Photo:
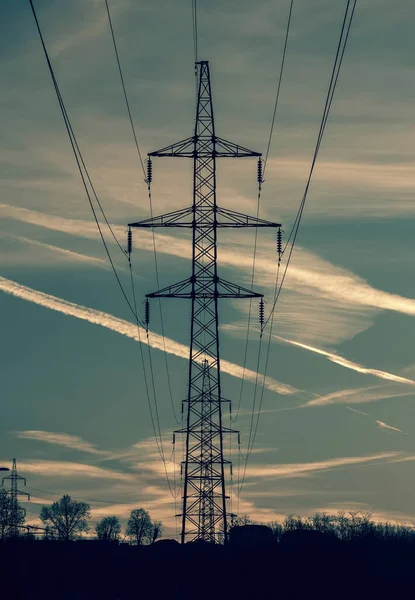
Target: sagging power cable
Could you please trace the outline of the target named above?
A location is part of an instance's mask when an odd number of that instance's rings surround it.
[[[295,0],[291,0],[290,5],[283,50],[282,56],[279,76],[277,86],[276,95],[269,136],[266,150],[264,162],[263,174],[265,177],[265,172],[269,155],[273,134],[275,122],[279,100],[281,87],[286,55],[288,40],[290,29],[293,6]]]
[[[108,0],[105,0],[107,15],[119,74],[128,115],[131,128],[137,153],[147,188],[150,214],[150,218],[153,219],[153,208],[151,188],[151,181],[152,175],[151,162],[148,163],[146,169],[143,161],[132,114],[126,86],[116,40],[115,32],[112,21]],[[158,301],[161,333],[163,344],[163,352],[170,403],[175,421],[178,425],[180,421],[174,406],[169,365],[168,362],[168,355],[166,347],[164,321],[161,300],[159,297]],[[152,234],[152,241],[157,289],[160,289],[158,261],[157,254],[156,240],[154,228],[151,228]]]
[[[29,0],[33,15],[49,70],[65,125],[79,172],[85,191],[93,216],[108,258],[119,287],[130,310],[137,319],[138,317],[135,313],[122,284],[111,255],[100,224],[95,209],[88,185],[89,184],[102,214],[113,237],[124,255],[127,254],[118,241],[112,228],[106,217],[104,210],[93,185],[87,168],[81,152],[72,126],[65,106],[49,55],[47,50],[34,5],[33,0]]]
[[[176,500],[179,492],[176,488],[176,480],[175,476],[176,466],[174,461],[174,483],[172,488],[168,474],[167,467],[173,459],[175,462],[175,445],[173,444],[172,452],[169,460],[166,461],[161,430],[155,384],[154,371],[152,363],[149,340],[147,338],[147,343],[150,369],[150,373],[154,402],[155,408],[154,415],[151,401],[149,384],[145,366],[143,346],[143,342],[141,338],[141,331],[140,324],[137,317],[136,322],[139,343],[141,360],[147,400],[154,437],[159,455],[163,464],[166,481],[171,495]],[[134,280],[132,270],[131,261],[129,258],[130,275],[134,306],[136,314],[138,314]]]
[[[338,80],[339,75],[345,52],[355,11],[357,0],[348,0],[347,3],[337,50],[325,103],[323,113],[313,157],[303,196],[293,225],[284,247],[284,253],[292,239],[291,246],[280,285],[275,295],[271,311],[267,319],[264,324],[263,330],[265,329],[274,311],[282,289],[294,249],[308,194],[313,174],[320,148],[331,107]]]
[[[137,306],[133,279],[130,260],[130,275],[132,280],[133,292],[133,300],[134,306],[132,306],[121,283],[100,226],[88,187],[87,180],[91,182],[89,174],[85,176],[82,166],[87,174],[87,170],[84,162],[67,112],[64,103],[45,44],[32,0],[29,0],[38,30],[49,69],[64,120],[75,158],[88,200],[103,243],[108,257],[119,285],[126,301],[135,319],[137,326],[144,377],[146,391],[150,410],[150,415],[157,446],[165,468],[166,476],[170,491],[173,495],[167,473],[166,466],[172,459],[166,462],[163,447],[159,445],[159,439],[162,444],[161,431],[157,415],[158,433],[153,416],[149,388],[146,374],[140,327],[144,327],[138,318]]]
[[[259,183],[258,191],[256,213],[256,218],[259,218],[262,185],[264,181],[265,170],[270,150],[276,117],[278,108],[285,63],[289,35],[291,23],[292,13],[294,0],[291,0],[289,10],[285,34],[283,50],[276,90],[276,94],[267,145],[265,157],[264,161],[258,161],[258,185]],[[249,301],[247,329],[244,348],[243,369],[237,409],[234,417],[232,417],[232,422],[236,422],[238,418],[241,406],[245,382],[246,367],[248,354],[249,338],[251,322],[252,308],[252,297]],[[253,256],[251,278],[251,289],[253,289],[255,274],[258,233],[258,229],[255,227]]]
[[[197,0],[191,0],[192,4],[192,23],[193,35],[194,57],[194,62],[197,63],[198,61],[198,31],[197,8]]]
[[[246,476],[247,464],[255,442],[263,401],[272,337],[272,329],[274,320],[275,308],[281,292],[291,259],[298,233],[314,169],[320,148],[337,84],[349,36],[357,2],[357,0],[348,0],[347,2],[331,76],[316,144],[309,173],[304,192],[294,223],[284,249],[285,250],[292,238],[289,254],[280,283],[278,283],[279,279],[279,264],[277,270],[274,301],[271,310],[262,330],[271,322],[269,331],[266,355],[257,417],[250,445],[244,458],[244,470],[238,493],[240,495]]]
[[[106,10],[107,10],[108,20],[112,38],[118,69],[122,86],[127,109],[130,123],[133,134],[134,139],[137,152],[141,166],[144,176],[145,181],[146,179],[146,172],[135,129],[127,93],[122,69],[115,37],[110,11],[109,7],[108,0],[105,0]]]

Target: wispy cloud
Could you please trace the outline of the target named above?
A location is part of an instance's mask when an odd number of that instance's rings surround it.
[[[336,468],[367,464],[372,462],[390,459],[395,459],[401,455],[397,452],[386,452],[371,455],[352,457],[341,457],[314,462],[302,463],[251,465],[247,467],[247,476],[257,478],[289,478],[309,476],[315,472],[330,470]]]
[[[354,501],[343,501],[339,502],[331,502],[324,505],[319,505],[301,512],[299,514],[308,516],[316,513],[335,514],[340,511],[345,513],[358,511],[359,512],[369,513],[372,521],[380,523],[391,523],[412,525],[414,521],[414,515],[397,511],[381,510],[374,510],[374,505],[369,503]]]
[[[324,406],[330,404],[361,404],[378,401],[386,399],[404,397],[414,395],[415,391],[401,392],[401,387],[394,384],[381,385],[357,388],[353,388],[338,390],[312,400],[301,406]]]
[[[51,295],[30,288],[0,276],[0,290],[11,295],[44,307],[103,327],[137,341],[145,343],[147,339],[145,330],[129,322],[104,312],[73,303]],[[163,351],[165,347],[167,352],[181,358],[188,359],[189,353],[188,347],[166,337],[164,345],[162,336],[150,331],[148,344],[155,349]],[[285,395],[293,395],[300,391],[292,386],[280,382],[270,377],[266,377],[265,386],[270,390]],[[242,378],[244,371],[242,367],[226,360],[221,360],[221,371],[238,378]],[[256,373],[245,368],[245,379],[252,382],[256,382]]]
[[[336,364],[363,374],[374,376],[378,378],[399,383],[411,385],[415,385],[415,381],[414,380],[403,377],[384,371],[366,367],[360,364],[347,359],[335,353],[303,343],[288,339],[275,335],[274,338],[284,343],[295,346],[326,357],[330,361]]]
[[[35,440],[38,441],[63,446],[71,449],[96,455],[108,456],[108,452],[100,450],[90,443],[77,436],[63,433],[57,433],[38,430],[26,430],[24,431],[19,431],[15,432],[16,436],[21,439]]]
[[[7,233],[1,233],[0,236],[7,238],[21,244],[29,245],[53,253],[54,257],[61,257],[71,263],[81,263],[93,265],[106,270],[110,269],[108,262],[102,259],[72,251],[61,247],[49,244],[22,236],[15,235]]]
[[[374,421],[379,428],[388,430],[404,434],[405,435],[409,435],[400,429],[396,427],[391,426],[379,420],[377,420],[371,415],[363,411],[362,411],[346,406],[347,409],[355,413],[369,418]]]
[[[303,294],[326,297],[344,304],[347,298],[347,305],[384,310],[388,310],[414,316],[415,312],[415,300],[380,290],[369,285],[365,280],[346,270],[338,267],[312,253],[298,249],[286,280],[286,287]],[[1,214],[5,217],[16,219],[53,230],[90,239],[98,239],[98,234],[94,223],[78,219],[68,219],[2,204],[0,208]],[[190,244],[185,240],[167,235],[156,235],[157,247],[159,252],[186,259],[190,259]],[[246,251],[237,254],[232,248],[222,247],[218,257],[223,265],[241,269],[249,273],[252,268],[252,256]],[[275,277],[275,261],[265,257],[262,252],[256,260],[256,272],[265,278],[265,285],[272,285]],[[152,250],[152,233],[143,231],[133,239],[135,247],[148,251]],[[125,226],[115,226],[114,229],[122,240],[125,235]]]
[[[135,480],[135,476],[128,473],[124,473],[110,469],[105,469],[94,465],[65,461],[42,460],[34,461],[24,461],[19,461],[19,471],[26,473],[32,473],[50,478],[53,477],[65,478],[72,477],[81,477],[93,479],[104,479],[130,482]]]
[[[314,183],[326,183],[347,186],[347,187],[356,186],[361,190],[363,186],[371,190],[375,188],[383,190],[387,188],[394,191],[398,189],[413,190],[413,167],[411,163],[383,164],[360,161],[358,162],[329,160],[319,160],[317,164],[313,178]],[[278,173],[280,178],[292,180],[304,178],[310,167],[310,159],[299,157],[286,157],[269,161],[267,168],[269,172],[272,170]]]
[[[100,37],[108,28],[108,20],[105,14],[101,10],[101,14],[97,16],[95,14],[95,19],[90,21],[86,26],[81,27],[77,27],[76,33],[68,35],[65,39],[57,39],[52,45],[50,53],[52,59],[74,47],[77,47],[91,41],[95,37]]]
[[[377,424],[380,428],[406,434],[401,429],[391,426],[379,420],[376,421]]]

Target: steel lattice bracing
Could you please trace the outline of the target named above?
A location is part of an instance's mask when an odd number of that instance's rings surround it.
[[[223,435],[232,431],[223,427],[222,418],[223,397],[221,386],[218,321],[218,302],[220,298],[245,298],[260,297],[262,295],[219,278],[217,268],[217,228],[244,227],[280,227],[280,224],[266,221],[218,207],[216,197],[216,158],[261,157],[258,153],[217,137],[215,131],[208,61],[198,62],[198,96],[194,136],[148,155],[152,156],[193,158],[193,203],[191,207],[131,224],[130,227],[192,227],[192,272],[190,278],[147,295],[148,297],[187,298],[191,300],[191,333],[186,411],[184,476],[181,542],[200,539],[212,542],[227,538],[227,514],[225,480],[225,465],[230,463],[224,458]]]
[[[206,359],[203,364],[202,387],[202,392],[200,404],[201,409],[200,422],[200,464],[202,468],[201,479],[199,521],[198,525],[199,535],[203,540],[215,541],[215,515],[217,511],[214,500],[214,494],[215,484],[211,467],[214,458],[213,454],[213,450],[211,442],[214,431],[212,425],[212,402],[218,400],[212,394],[209,364]]]

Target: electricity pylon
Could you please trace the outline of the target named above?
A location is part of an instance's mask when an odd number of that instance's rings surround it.
[[[16,537],[19,533],[20,522],[23,520],[26,515],[26,510],[20,506],[18,500],[19,496],[26,496],[29,501],[31,496],[29,494],[18,489],[18,482],[23,481],[26,487],[26,479],[17,474],[16,458],[13,458],[13,462],[11,474],[2,479],[2,486],[5,480],[10,480],[10,489],[8,493],[11,501],[9,522],[9,535],[12,537]]]
[[[262,171],[261,154],[216,136],[214,122],[209,65],[207,61],[196,62],[198,73],[198,92],[194,134],[186,139],[148,154],[147,182],[150,187],[152,176],[151,157],[190,158],[193,162],[193,206],[152,218],[129,224],[129,248],[131,252],[131,228],[179,227],[192,229],[192,270],[189,278],[145,296],[148,298],[178,298],[191,300],[191,327],[187,398],[186,427],[180,432],[185,434],[185,450],[181,538],[182,542],[200,540],[215,542],[227,539],[227,514],[225,482],[225,466],[231,463],[224,458],[223,435],[236,432],[223,426],[222,419],[223,404],[227,401],[222,396],[219,345],[218,303],[221,298],[262,298],[260,294],[220,278],[217,267],[217,230],[221,228],[270,227],[280,228],[280,224],[263,220],[218,206],[216,198],[216,162],[218,158],[258,157],[258,183],[262,184]]]

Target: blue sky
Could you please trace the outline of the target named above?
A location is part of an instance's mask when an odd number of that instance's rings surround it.
[[[357,509],[371,511],[380,519],[413,520],[414,408],[415,364],[411,358],[415,309],[411,254],[413,247],[413,101],[415,96],[412,25],[415,9],[410,0],[359,2],[292,263],[277,310],[261,419],[242,494],[232,498],[232,508],[264,522],[285,514]],[[109,267],[77,172],[28,3],[22,0],[3,0],[0,9],[3,31],[0,37],[1,114],[0,215],[2,414],[0,426],[0,456],[4,464],[16,457],[33,497],[27,513],[34,523],[41,505],[69,491],[76,498],[92,501],[94,520],[109,513],[125,518],[131,508],[142,505],[174,535],[174,502],[168,491],[153,435],[143,382],[136,329]],[[103,0],[36,1],[36,7],[67,109],[96,189],[116,233],[125,241],[125,223],[149,216],[148,199],[126,114]],[[289,5],[289,1],[199,2],[199,56],[210,61],[217,134],[264,153],[266,149]],[[191,135],[194,115],[194,79],[191,1],[110,1],[119,50],[141,149],[145,153]],[[282,222],[286,232],[290,229],[304,189],[320,121],[345,4],[344,0],[295,0],[280,103],[262,197],[261,217]],[[238,404],[248,303],[239,300],[221,306],[221,337],[224,395]],[[171,301],[163,308],[173,397],[177,412],[185,395],[189,305]],[[224,207],[256,213],[256,161],[224,161],[218,166],[218,200]],[[156,215],[191,204],[189,162],[154,160],[153,205]],[[224,278],[249,286],[254,234],[240,231],[221,235],[220,266]],[[156,235],[161,285],[166,285],[188,275],[190,250],[188,239],[172,231]],[[150,339],[166,455],[170,456],[174,423],[168,395],[157,308],[153,306]],[[136,231],[133,261],[138,300],[157,288],[150,234]],[[259,232],[256,286],[271,304],[275,273],[275,240],[271,233]],[[254,385],[245,383],[241,414],[235,426],[241,430],[243,449],[247,443]],[[130,294],[126,261],[108,236],[111,251]],[[255,370],[259,331],[253,327],[247,369]],[[167,468],[179,491],[179,469],[172,459]],[[181,452],[178,442],[175,457],[178,464]]]

